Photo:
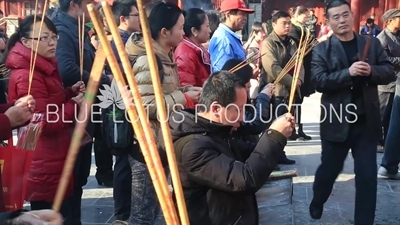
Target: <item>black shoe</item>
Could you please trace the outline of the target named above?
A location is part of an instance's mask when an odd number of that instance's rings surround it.
[[[316,219],[320,219],[322,217],[323,211],[323,205],[320,205],[312,201],[309,207],[309,211],[311,218]]]
[[[292,140],[296,140],[300,137],[299,136],[296,132],[295,129],[294,131],[290,137],[287,139]]]
[[[113,187],[113,173],[112,171],[108,173],[103,175],[103,174],[96,173],[95,177],[97,181],[98,185],[108,187]]]
[[[273,171],[280,171],[280,169],[279,165],[276,165],[276,166]]]
[[[312,140],[312,137],[305,134],[303,130],[303,124],[299,124],[298,135],[299,137],[305,140]]]
[[[286,159],[279,161],[278,164],[292,165],[296,163],[296,162],[297,161],[293,160],[286,158]]]

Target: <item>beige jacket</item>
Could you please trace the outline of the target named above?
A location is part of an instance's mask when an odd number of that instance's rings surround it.
[[[261,60],[262,61],[262,65],[269,79],[266,80],[275,81],[285,66],[285,62],[284,62],[288,50],[284,44],[275,32],[272,32],[263,42],[261,50],[261,53],[263,56]],[[293,78],[292,75],[294,74],[286,74],[280,82],[276,85],[275,92],[275,96],[280,97],[289,97],[291,87]],[[290,55],[292,55],[297,51],[297,47],[294,41],[290,39],[289,43],[289,47]],[[303,83],[304,80],[304,69],[302,65],[301,67],[299,78]]]
[[[155,53],[160,59],[163,65],[164,74],[164,78],[162,82],[162,86],[167,113],[168,117],[174,110],[176,111],[182,109],[186,103],[186,99],[180,87],[179,77],[177,71],[177,67],[173,60],[172,52],[167,54],[157,42],[153,41],[153,46]],[[133,66],[133,70],[139,89],[142,99],[147,111],[149,120],[153,130],[156,140],[162,137],[156,103],[154,92],[147,55],[143,55],[138,58]],[[126,43],[125,48],[129,56],[136,56],[145,51],[142,35],[138,33],[133,33]]]

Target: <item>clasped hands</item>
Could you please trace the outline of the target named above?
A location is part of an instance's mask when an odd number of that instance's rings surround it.
[[[357,61],[350,66],[349,71],[350,75],[353,76],[369,76],[371,73],[371,66],[366,62],[361,61]]]

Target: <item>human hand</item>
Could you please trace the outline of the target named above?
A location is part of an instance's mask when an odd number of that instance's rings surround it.
[[[113,79],[113,75],[106,75],[109,77],[110,81],[110,84],[112,82],[114,78]]]
[[[83,81],[79,81],[71,87],[73,92],[73,93],[77,94],[82,93],[84,93],[86,89],[85,85]]]
[[[271,98],[275,91],[275,85],[272,83],[270,83],[266,85],[261,92],[262,93],[266,94],[267,95]]]
[[[4,39],[0,39],[0,50],[4,50],[6,47],[6,43],[5,43]]]
[[[11,127],[14,128],[18,127],[24,124],[29,121],[32,117],[32,112],[26,103],[24,106],[23,103],[19,103],[19,105],[16,105],[11,107],[4,113],[8,118],[10,122]]]
[[[186,90],[191,91],[200,91],[201,92],[202,91],[202,87],[197,87],[193,86],[191,87],[190,87]]]
[[[36,225],[62,225],[63,223],[62,215],[52,210],[36,210],[34,211],[26,212],[22,214],[14,219],[13,220],[13,224]]]
[[[279,117],[271,124],[270,129],[276,130],[277,131],[284,135],[287,138],[291,136],[294,128],[295,126],[295,118],[289,113],[287,113]]]
[[[184,93],[195,103],[197,103],[199,100],[201,92],[199,91],[195,91],[191,90],[187,92]]]
[[[84,94],[83,93],[79,93],[78,95],[72,98],[71,99],[75,101],[79,106],[83,103],[84,98]]]
[[[32,111],[30,112],[34,112],[36,104],[36,102],[32,95],[28,95],[18,99],[14,104],[14,106],[26,106]]]
[[[259,65],[250,64],[253,69],[253,74],[252,79],[257,79],[261,73],[261,71],[259,67],[257,66]]]
[[[350,75],[353,76],[369,76],[371,72],[371,68],[369,64],[365,62],[361,61],[357,61],[350,66],[349,71]]]
[[[302,83],[302,81],[298,79],[296,85],[297,88],[301,87]]]

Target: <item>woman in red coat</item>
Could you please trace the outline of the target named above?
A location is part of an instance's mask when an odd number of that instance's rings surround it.
[[[35,50],[38,43],[37,56],[33,76],[30,93],[36,101],[35,111],[33,112],[44,114],[44,124],[42,132],[34,152],[28,179],[26,200],[31,201],[31,210],[47,209],[51,208],[59,182],[72,136],[73,122],[77,116],[77,111],[83,100],[83,92],[85,88],[83,83],[79,82],[71,88],[64,89],[57,67],[57,63],[55,58],[55,54],[58,38],[56,27],[46,16],[40,34],[39,35],[41,16],[36,15],[36,22],[34,25],[34,15],[26,17],[21,23],[17,32],[10,37],[5,55],[6,61],[6,65],[11,71],[8,94],[10,103],[15,100],[28,94],[30,61],[31,55],[31,45]],[[69,198],[72,194],[73,190],[73,177],[71,177],[60,212],[65,219],[64,224],[68,224],[69,216],[71,209],[69,202]]]
[[[181,86],[185,86],[190,85],[198,87],[202,87],[204,82],[210,76],[210,56],[207,50],[201,45],[209,40],[211,31],[209,27],[209,21],[207,15],[203,10],[196,8],[192,8],[186,11],[184,29],[185,34],[184,38],[177,47],[174,53],[175,58],[178,68],[178,72]]]

